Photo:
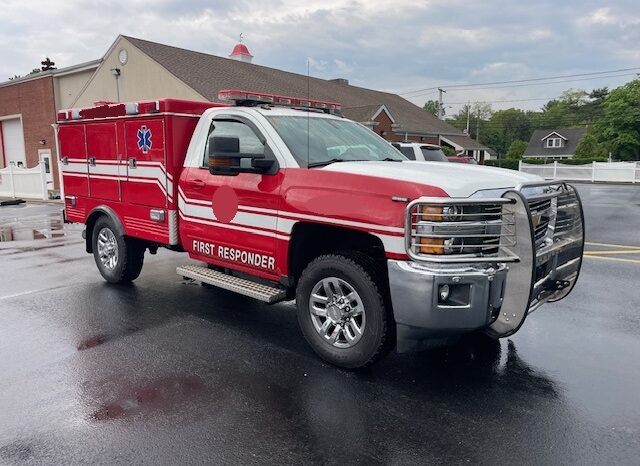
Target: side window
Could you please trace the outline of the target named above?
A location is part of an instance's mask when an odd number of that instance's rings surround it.
[[[400,146],[399,149],[403,155],[409,159],[410,160],[416,160],[416,158],[413,147],[411,146]]]
[[[205,152],[203,160],[203,166],[208,166],[209,139],[216,136],[229,137],[237,137],[239,140],[239,149],[241,154],[264,154],[264,145],[251,127],[244,123],[239,121],[229,120],[213,120],[210,128],[205,147]]]

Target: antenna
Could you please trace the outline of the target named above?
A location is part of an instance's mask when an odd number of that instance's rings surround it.
[[[310,160],[310,115],[308,110],[307,115],[307,166],[309,166]],[[310,60],[308,57],[307,62],[307,101],[310,102]]]

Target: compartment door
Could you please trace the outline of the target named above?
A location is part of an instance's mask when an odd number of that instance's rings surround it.
[[[85,126],[82,124],[74,125],[60,125],[58,131],[58,136],[60,152],[59,157],[65,195],[84,197],[88,196],[88,175],[85,132]]]
[[[89,179],[89,194],[91,198],[116,201],[120,201],[120,189],[121,177],[119,164],[120,162],[117,149],[116,124],[113,121],[103,123],[94,123],[86,125],[87,143],[87,148]]]
[[[125,130],[127,165],[126,201],[133,204],[162,208],[167,208],[167,192],[172,193],[172,189],[167,178],[166,167],[165,138],[164,120],[160,118],[154,119],[138,119],[125,122]]]

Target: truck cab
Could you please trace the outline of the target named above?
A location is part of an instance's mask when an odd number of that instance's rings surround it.
[[[442,150],[440,146],[432,144],[405,142],[395,142],[391,144],[400,151],[406,158],[410,160],[434,162],[447,162],[449,160]]]
[[[154,253],[160,247],[186,252],[193,261],[178,268],[177,274],[270,303],[295,299],[299,324],[307,341],[322,358],[340,367],[355,368],[372,364],[394,348],[403,353],[446,344],[466,333],[481,332],[494,339],[514,334],[534,309],[567,296],[579,276],[584,239],[583,217],[578,194],[572,186],[497,168],[412,161],[364,126],[341,117],[337,103],[234,90],[220,92],[221,103],[196,103],[169,99],[64,111],[59,114],[58,132],[67,219],[85,224],[86,247],[106,281],[118,283],[134,280],[141,273],[145,252]]]

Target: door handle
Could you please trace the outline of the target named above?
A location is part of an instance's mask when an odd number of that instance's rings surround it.
[[[132,158],[128,159],[128,167],[131,169],[135,169],[137,166],[137,162],[136,158]]]
[[[194,179],[196,180],[188,180],[186,184],[191,187],[195,189],[200,189],[204,187],[205,186],[205,182],[199,179]]]
[[[90,157],[88,160],[89,165],[92,166],[96,166],[96,158],[94,157]]]

